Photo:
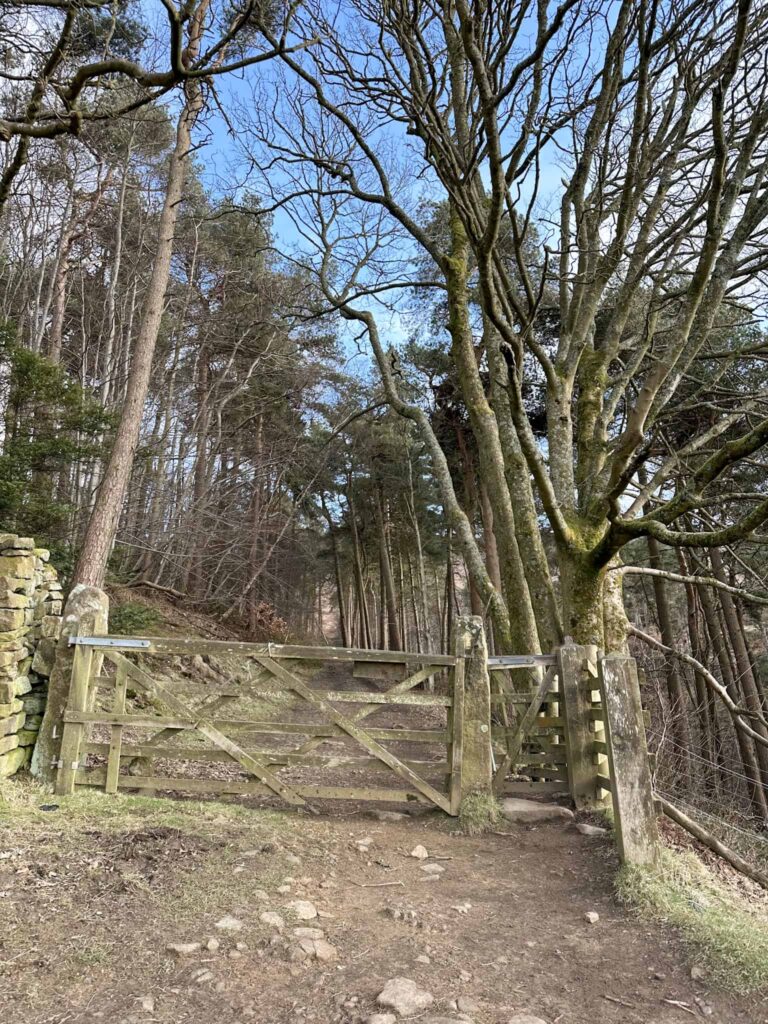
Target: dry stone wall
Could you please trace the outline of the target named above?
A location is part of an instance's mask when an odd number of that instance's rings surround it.
[[[5,533],[0,535],[0,778],[8,777],[30,762],[47,701],[48,681],[54,662],[55,648],[61,625],[62,589],[55,570],[49,563],[50,553],[45,549],[36,547],[33,539]]]

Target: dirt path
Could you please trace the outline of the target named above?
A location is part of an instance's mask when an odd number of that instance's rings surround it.
[[[462,1020],[454,1001],[474,1024],[504,1024],[513,1014],[528,1011],[550,1024],[677,1024],[707,1015],[712,1024],[762,1024],[768,1020],[766,1001],[729,996],[691,978],[690,963],[673,932],[639,923],[614,903],[611,882],[616,866],[610,842],[582,836],[566,823],[530,829],[509,826],[505,836],[463,837],[438,815],[382,823],[360,814],[316,818],[289,812],[254,811],[235,806],[81,794],[48,813],[38,809],[44,799],[30,789],[22,806],[0,821],[0,1020],[4,1024],[87,1024],[104,1021],[132,1024],[304,1024],[358,1024],[375,1011],[375,998],[390,977],[409,977],[435,996],[435,1005],[418,1019]],[[322,928],[337,954],[333,961],[299,960],[288,901],[311,900],[322,916],[306,924]],[[421,842],[445,872],[432,882],[409,852]],[[258,920],[265,910],[282,914],[287,925],[281,933]],[[180,956],[166,951],[169,944],[200,942],[202,949]],[[215,928],[224,915],[233,915],[243,927],[234,932]],[[596,925],[585,922],[587,910],[600,913]]]

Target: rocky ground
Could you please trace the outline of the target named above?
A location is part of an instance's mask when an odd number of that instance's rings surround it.
[[[762,999],[737,997],[715,989],[673,932],[637,921],[615,903],[611,885],[616,866],[611,840],[567,818],[537,823],[507,823],[495,833],[473,838],[455,833],[455,824],[436,814],[415,816],[339,807],[319,817],[235,806],[83,793],[56,804],[33,788],[15,783],[10,806],[0,818],[0,1016],[1,1024],[212,1024],[224,1021],[234,1024],[393,1024],[416,1019],[422,1024],[671,1024],[705,1017],[720,1024],[768,1022],[768,1007]]]

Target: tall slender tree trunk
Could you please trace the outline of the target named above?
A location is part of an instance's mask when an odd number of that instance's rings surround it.
[[[672,732],[677,747],[675,760],[681,765],[686,785],[690,785],[691,774],[690,749],[691,744],[684,687],[677,660],[671,657],[667,659],[666,672],[667,691],[670,709]],[[652,581],[662,643],[673,649],[677,646],[672,621],[671,611],[664,579],[654,575]],[[663,569],[659,543],[654,537],[647,537],[650,568]]]
[[[158,226],[158,241],[149,284],[144,300],[144,317],[133,350],[125,400],[113,446],[88,524],[73,575],[73,582],[101,587],[104,582],[108,560],[115,538],[122,506],[140,437],[142,419],[170,274],[176,227],[185,183],[193,128],[204,103],[199,83],[191,81],[186,84],[185,101],[177,122],[175,144],[171,155],[166,191]],[[190,22],[187,51],[191,60],[197,57],[209,0],[201,0]]]

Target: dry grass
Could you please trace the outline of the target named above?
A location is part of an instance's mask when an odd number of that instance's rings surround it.
[[[698,961],[706,967],[709,976],[724,987],[740,993],[760,992],[768,989],[768,917],[762,909],[750,905],[743,895],[719,879],[693,854],[665,851],[656,868],[624,866],[617,877],[617,891],[621,901],[636,908],[641,915],[676,926]]]
[[[497,827],[502,820],[499,802],[493,794],[473,793],[464,798],[461,804],[458,819],[459,830],[470,836],[478,835]]]

